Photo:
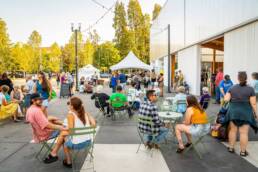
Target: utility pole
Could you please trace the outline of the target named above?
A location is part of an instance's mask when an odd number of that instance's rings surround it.
[[[79,33],[81,29],[81,25],[79,22],[78,27],[77,29],[74,29],[74,25],[72,22],[71,27],[72,32],[76,33],[75,34],[75,59],[76,75],[76,91],[79,91],[78,82],[78,37],[77,39],[78,35],[78,31]]]
[[[168,93],[171,93],[171,59],[170,52],[171,54],[170,49],[170,24],[168,24],[168,29],[167,27],[168,31]]]

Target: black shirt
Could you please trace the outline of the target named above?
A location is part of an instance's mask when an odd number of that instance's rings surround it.
[[[0,86],[6,85],[10,88],[9,89],[8,93],[10,94],[13,89],[13,85],[12,81],[8,78],[3,80],[2,78],[0,81]]]
[[[99,104],[102,106],[103,107],[108,104],[107,101],[109,100],[109,96],[107,94],[103,93],[94,93],[91,97],[91,99],[95,99],[95,105],[98,109],[99,107],[100,109]],[[99,103],[97,102],[96,99],[97,97],[99,99]]]
[[[255,96],[255,93],[254,88],[251,87],[247,85],[245,86],[241,86],[238,84],[237,84],[233,86],[229,89],[229,93],[231,94],[231,101],[234,102],[249,102],[250,98],[251,97]]]

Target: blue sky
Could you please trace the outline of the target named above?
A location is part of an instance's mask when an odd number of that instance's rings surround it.
[[[9,36],[12,42],[26,42],[30,34],[34,30],[39,31],[42,36],[42,46],[48,46],[55,42],[63,46],[68,41],[71,34],[71,23],[74,22],[76,27],[78,22],[82,23],[82,30],[84,30],[106,12],[104,9],[96,4],[91,0],[0,0],[0,16],[7,24]],[[95,28],[103,40],[112,40],[114,33],[112,26],[112,23],[114,14],[111,11]],[[151,14],[155,3],[164,4],[166,0],[139,0],[142,7],[143,12]],[[114,4],[115,0],[95,0],[109,8]],[[129,0],[121,0],[127,5]],[[84,38],[85,39],[86,34],[84,31]]]

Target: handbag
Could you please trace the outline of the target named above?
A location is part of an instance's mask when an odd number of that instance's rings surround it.
[[[52,91],[50,97],[52,99],[56,98],[57,96],[56,92],[53,90]]]

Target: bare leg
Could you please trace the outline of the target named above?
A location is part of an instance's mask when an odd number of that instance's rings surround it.
[[[186,136],[189,144],[190,142],[191,144],[192,140],[191,134],[187,133],[185,133]]]
[[[240,146],[241,152],[245,152],[248,144],[248,139],[249,125],[244,125],[239,128],[240,138]]]
[[[53,156],[57,156],[59,150],[62,146],[65,140],[65,138],[68,134],[68,132],[61,132],[61,133],[58,137],[57,142],[55,146],[51,152],[52,157]]]
[[[65,159],[67,164],[71,164],[72,162],[70,152],[71,151],[67,148],[69,147],[64,146],[63,148],[65,156]]]
[[[182,132],[189,133],[191,133],[189,132],[190,130],[190,126],[189,126],[182,124],[177,124],[175,130],[176,128],[176,136],[179,144],[179,148],[182,149],[184,148],[184,146],[181,134]],[[187,134],[189,135],[191,134]]]
[[[229,126],[230,126],[229,136],[228,134],[229,140],[229,146],[230,148],[234,148],[236,141],[237,130],[237,126],[232,122],[231,121]]]

